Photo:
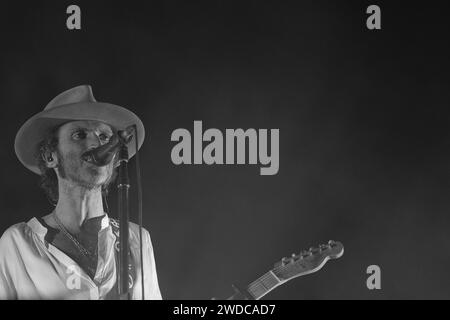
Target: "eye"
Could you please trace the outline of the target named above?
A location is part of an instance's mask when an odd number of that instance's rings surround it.
[[[78,130],[76,131],[72,134],[72,138],[75,140],[81,140],[86,138],[86,132],[82,130]]]
[[[110,135],[105,133],[101,133],[99,136],[100,140],[106,142],[108,142],[109,141],[111,136]]]

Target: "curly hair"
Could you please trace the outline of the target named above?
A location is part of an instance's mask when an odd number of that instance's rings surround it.
[[[56,205],[58,201],[59,196],[58,187],[58,178],[54,169],[47,167],[45,159],[45,155],[55,151],[59,156],[58,145],[58,131],[59,127],[56,127],[49,131],[43,140],[39,143],[35,152],[35,160],[39,169],[41,173],[40,178],[39,185],[44,191],[48,199],[52,205]],[[114,181],[117,175],[117,170],[113,170],[113,173],[109,180],[102,186],[102,191],[103,197],[107,195],[110,184]]]

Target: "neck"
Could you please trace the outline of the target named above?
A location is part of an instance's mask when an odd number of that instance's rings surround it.
[[[88,188],[81,186],[72,184],[64,180],[59,182],[59,198],[55,209],[55,213],[68,231],[75,234],[80,232],[80,228],[85,220],[88,219],[104,215],[101,188],[100,186],[95,188]]]

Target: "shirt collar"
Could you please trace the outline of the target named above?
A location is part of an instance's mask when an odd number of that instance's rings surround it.
[[[98,232],[99,232],[109,227],[110,223],[110,220],[106,212],[103,216],[91,218],[84,221],[82,226],[85,230],[94,228],[95,229],[99,228]],[[42,225],[36,217],[34,217],[28,221],[27,224],[31,229],[41,240],[43,243],[48,230],[46,227]]]

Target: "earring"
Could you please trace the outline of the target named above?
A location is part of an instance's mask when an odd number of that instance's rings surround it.
[[[47,159],[47,161],[52,162],[50,161],[54,161],[53,160],[52,156],[48,156]]]

